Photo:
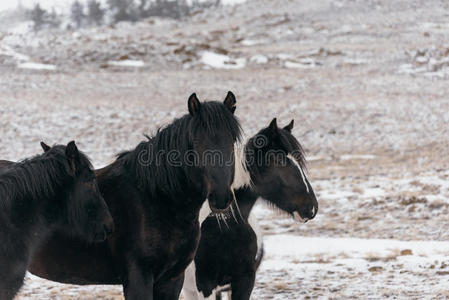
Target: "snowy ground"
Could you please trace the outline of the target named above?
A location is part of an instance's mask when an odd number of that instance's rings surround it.
[[[54,143],[76,139],[81,149],[88,153],[98,167],[111,161],[115,152],[135,146],[142,138],[142,133],[152,133],[161,125],[186,112],[187,96],[196,91],[201,99],[223,99],[228,89],[236,93],[238,103],[237,114],[248,134],[254,133],[276,116],[280,125],[295,119],[294,133],[306,150],[309,161],[309,173],[320,204],[319,213],[313,221],[300,225],[260,203],[255,210],[265,234],[266,258],[258,275],[253,299],[374,299],[385,298],[408,299],[449,299],[449,268],[447,264],[449,236],[449,84],[449,35],[448,4],[440,1],[329,1],[304,1],[260,0],[198,13],[190,19],[179,21],[149,19],[139,23],[69,31],[19,35],[0,31],[0,152],[3,159],[18,159],[40,152],[39,140]],[[58,284],[31,277],[17,299],[121,299],[121,287],[76,287]]]

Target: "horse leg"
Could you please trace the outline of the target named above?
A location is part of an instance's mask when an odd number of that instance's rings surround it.
[[[0,300],[12,300],[18,292],[22,286],[26,271],[26,268],[21,268],[21,270],[14,268],[17,271],[13,272],[8,272],[8,269],[3,269],[1,273],[8,274],[8,278],[1,278],[0,287]]]
[[[136,263],[130,263],[128,269],[127,275],[124,283],[123,284],[124,295],[126,300],[153,300],[154,278],[152,272],[147,270],[143,271],[143,268],[139,267]]]
[[[154,292],[155,298],[155,299],[168,300],[175,300],[179,299],[179,298],[182,288],[184,281],[184,275],[182,275],[175,279],[168,279],[159,281],[155,286]]]
[[[23,277],[18,276],[0,284],[0,300],[12,300],[18,292],[23,284],[24,275]]]
[[[233,278],[231,284],[232,291],[231,294],[232,300],[249,300],[254,286],[255,280],[255,273],[254,271],[250,271],[245,273],[241,275],[243,276],[238,276],[237,278]]]

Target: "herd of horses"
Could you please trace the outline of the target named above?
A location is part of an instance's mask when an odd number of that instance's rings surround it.
[[[235,117],[236,99],[229,91],[223,102],[213,101],[200,102],[194,93],[188,99],[188,113],[169,124],[131,150],[120,153],[114,162],[103,168],[94,170],[87,156],[80,151],[73,141],[65,145],[49,146],[42,142],[43,153],[18,162],[0,161],[0,300],[13,299],[21,287],[27,270],[40,277],[59,282],[83,285],[90,284],[121,284],[126,299],[179,299],[182,290],[186,300],[219,299],[222,291],[230,291],[232,299],[249,299],[254,286],[256,271],[263,257],[263,246],[256,220],[250,213],[259,196],[302,223],[314,218],[318,210],[317,199],[305,173],[305,159],[302,147],[292,134],[293,120],[286,127],[278,127],[276,119],[252,137],[243,139],[239,120]]]

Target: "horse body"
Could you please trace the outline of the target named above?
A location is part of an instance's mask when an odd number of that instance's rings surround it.
[[[66,236],[53,235],[44,246],[37,251],[32,260],[30,272],[41,277],[60,282],[79,284],[123,284],[125,299],[178,299],[182,287],[184,270],[193,259],[199,240],[199,211],[207,197],[213,210],[220,211],[228,206],[233,199],[230,187],[232,183],[234,166],[213,165],[201,159],[207,150],[220,150],[226,160],[233,154],[233,146],[240,134],[240,128],[233,114],[235,107],[235,100],[233,94],[229,92],[223,104],[215,102],[204,102],[200,104],[193,94],[189,99],[189,110],[190,114],[176,120],[147,141],[141,143],[133,150],[122,153],[113,164],[96,172],[100,189],[116,222],[116,230],[113,236],[103,243],[87,247],[77,240]],[[177,151],[181,158],[170,161],[166,160],[170,151]],[[195,163],[184,160],[194,153],[200,154]],[[154,163],[160,150],[164,150],[161,161]],[[76,249],[75,254],[70,248]]]
[[[83,154],[78,151],[73,141],[66,146],[58,145],[51,148],[47,146],[45,154],[17,163],[6,161],[0,161],[0,265],[2,271],[0,275],[0,300],[12,299],[21,286],[32,254],[47,235],[56,230],[63,231],[70,235],[77,234],[83,237],[85,242],[103,240],[112,229],[113,223],[106,205],[98,190],[89,160]]]
[[[215,300],[223,286],[230,286],[232,291],[232,300],[249,300],[254,285],[255,275],[263,257],[262,237],[256,220],[250,213],[259,196],[263,198],[273,205],[286,212],[299,221],[306,221],[315,217],[318,209],[318,205],[312,188],[302,169],[305,165],[304,155],[301,146],[291,134],[293,122],[282,129],[278,128],[275,118],[268,128],[263,129],[243,146],[245,150],[241,169],[244,173],[239,175],[242,179],[250,177],[251,180],[240,180],[247,183],[242,187],[238,187],[235,191],[236,201],[239,205],[232,208],[240,214],[235,218],[228,218],[221,222],[213,216],[209,216],[201,225],[201,240],[194,261],[187,269],[183,295],[188,300]]]

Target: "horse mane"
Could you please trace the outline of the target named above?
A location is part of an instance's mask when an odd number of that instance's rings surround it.
[[[74,176],[71,166],[65,154],[65,150],[66,146],[62,145],[54,145],[51,149],[44,153],[15,163],[7,168],[0,176],[0,205],[4,208],[10,207],[11,202],[18,197],[26,197],[33,200],[44,199],[54,196],[58,188],[62,187],[68,180]],[[86,155],[80,152],[80,164],[91,166],[90,162]]]
[[[174,199],[185,192],[183,188],[188,182],[186,174],[188,166],[183,163],[182,158],[185,153],[193,149],[193,138],[197,133],[202,132],[211,136],[222,136],[226,131],[230,133],[234,141],[239,141],[241,138],[241,128],[239,122],[227,107],[220,102],[211,101],[207,102],[202,102],[199,110],[195,116],[187,114],[180,118],[176,119],[170,124],[159,128],[154,136],[147,136],[148,141],[141,141],[134,150],[126,151],[119,153],[117,157],[117,161],[121,161],[126,168],[133,176],[137,183],[139,188],[152,194],[160,192]],[[180,155],[179,162],[177,165],[170,162],[167,155],[176,150]]]
[[[236,161],[240,161],[243,166],[240,170],[242,179],[239,182],[244,183],[236,186],[251,186],[251,182],[249,182],[247,178],[251,176],[250,172],[258,173],[258,168],[254,166],[254,163],[260,163],[251,158],[249,162],[247,155],[251,153],[254,155],[254,150],[258,148],[255,144],[257,143],[256,139],[261,136],[265,136],[265,142],[266,140],[267,128],[264,128],[251,138],[247,138],[243,144],[237,146],[240,154],[237,156]],[[307,170],[307,164],[304,150],[299,142],[289,131],[279,128],[275,137],[275,142],[280,149],[272,149],[275,150],[279,150],[284,151],[287,156],[293,158],[295,163],[296,163],[303,169]],[[266,151],[272,150],[269,145],[265,145],[262,147],[266,147]],[[236,166],[236,174],[238,175],[239,168]],[[247,164],[252,161],[252,164]]]

